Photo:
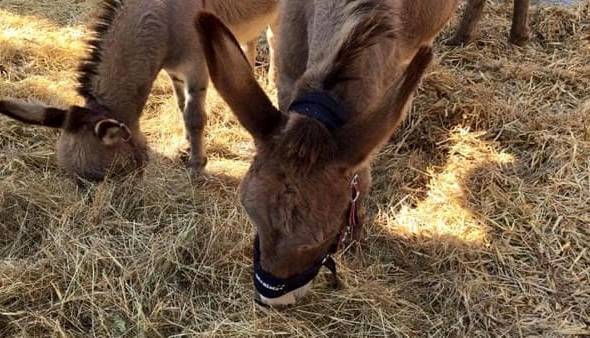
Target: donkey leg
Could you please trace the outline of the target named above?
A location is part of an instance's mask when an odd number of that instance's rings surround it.
[[[450,39],[446,44],[453,45],[461,45],[469,43],[473,40],[473,33],[477,25],[481,18],[485,4],[485,0],[468,0],[465,12],[458,28],[452,39]]]
[[[509,41],[514,44],[522,46],[526,44],[530,38],[528,23],[528,18],[529,0],[514,0],[514,9],[512,25]]]
[[[266,34],[269,47],[269,60],[268,83],[270,84],[276,84],[277,78],[277,70],[275,58],[276,54],[278,31],[278,23],[276,22],[268,28]]]
[[[175,95],[177,100],[177,104],[181,112],[184,112],[185,108],[186,101],[185,88],[185,82],[177,77],[171,74],[170,75],[172,82]]]
[[[186,136],[190,146],[190,155],[188,165],[194,174],[198,174],[205,166],[207,162],[204,146],[204,131],[207,121],[207,117],[205,109],[205,102],[208,83],[208,79],[206,76],[203,81],[188,82],[185,88],[186,96],[185,106],[183,112]],[[194,80],[208,73],[202,73],[198,76],[193,77]]]
[[[187,89],[186,81],[177,75],[168,71],[169,76],[170,76],[177,102],[177,106],[180,112],[184,115],[185,111],[187,94],[186,96],[186,87]],[[190,155],[190,145],[189,136],[188,132],[184,134],[189,144],[180,150],[180,156],[181,160],[188,162]]]

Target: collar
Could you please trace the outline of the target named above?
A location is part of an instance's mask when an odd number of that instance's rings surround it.
[[[253,254],[254,266],[253,282],[258,293],[266,298],[272,299],[280,297],[304,286],[310,282],[316,277],[323,266],[329,269],[334,277],[334,288],[338,287],[339,283],[336,264],[332,257],[343,245],[347,239],[351,238],[355,227],[359,225],[358,212],[358,201],[360,196],[359,183],[359,175],[354,175],[351,184],[352,195],[348,213],[348,218],[334,240],[334,243],[325,255],[306,270],[299,274],[285,279],[276,277],[269,273],[263,270],[260,261],[260,243],[259,236],[256,235]]]
[[[345,124],[344,108],[330,93],[323,91],[311,91],[296,99],[292,103],[289,108],[289,111],[294,111],[300,114],[316,120],[325,126],[330,131],[340,128]]]

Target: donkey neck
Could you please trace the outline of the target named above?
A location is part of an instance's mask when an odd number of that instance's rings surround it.
[[[355,58],[354,63],[349,64],[346,70],[342,74],[342,80],[332,85],[326,85],[325,78],[325,61],[330,58],[319,48],[311,55],[317,59],[310,59],[305,72],[297,82],[295,87],[293,99],[295,103],[304,98],[311,92],[324,92],[337,101],[342,108],[340,117],[346,121],[354,120],[360,114],[371,112],[380,102],[384,93],[401,72],[401,67],[405,62],[400,62],[400,50],[392,46],[392,42],[383,42],[382,44],[369,47]]]
[[[336,0],[328,0],[308,5],[307,35],[307,61],[304,72],[295,85],[294,95],[291,99],[297,99],[311,91],[322,91],[327,92],[347,108],[346,120],[354,119],[356,115],[371,111],[379,102],[384,91],[391,85],[400,69],[400,54],[403,48],[399,39],[392,38],[392,28],[381,34],[375,34],[373,38],[358,38],[354,48],[344,47],[345,43],[358,35],[357,27],[362,26],[364,21],[371,20],[372,14],[364,12],[358,4],[369,3],[376,7],[381,3],[389,10],[380,12],[379,21],[383,27],[393,27],[399,22],[399,3],[392,1],[370,0],[344,3]]]
[[[154,82],[161,68],[167,49],[167,13],[159,1],[130,0],[125,2],[117,11],[109,24],[108,30],[101,35],[98,47],[99,51],[99,57],[96,62],[94,75],[90,79],[91,92],[92,98],[109,110],[113,118],[118,119],[132,127],[137,127],[139,118],[144,107]]]

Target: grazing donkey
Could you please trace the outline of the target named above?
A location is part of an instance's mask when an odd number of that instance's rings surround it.
[[[346,238],[359,238],[359,205],[371,186],[370,163],[372,156],[391,135],[403,119],[412,99],[414,90],[431,59],[431,43],[456,10],[456,1],[426,0],[329,0],[317,1],[283,0],[279,8],[280,22],[277,55],[280,111],[276,109],[257,83],[245,57],[228,29],[211,14],[200,14],[196,24],[205,52],[213,84],[232,109],[240,122],[254,138],[257,154],[241,185],[240,193],[241,201],[257,231],[254,247],[254,281],[258,301],[268,305],[291,305],[304,295],[323,264],[335,272],[335,262],[329,257]]]
[[[468,0],[463,18],[453,38],[449,40],[449,44],[454,45],[461,45],[471,42],[474,38],[473,33],[478,22],[480,21],[486,0]],[[514,8],[512,24],[509,40],[511,43],[522,46],[527,43],[530,37],[528,25],[528,18],[529,0],[514,0]]]
[[[140,116],[157,75],[163,68],[170,75],[180,108],[184,116],[186,133],[190,144],[190,167],[197,172],[207,163],[203,147],[203,132],[206,122],[204,103],[209,79],[207,67],[194,27],[194,19],[199,11],[206,10],[217,14],[229,25],[240,41],[254,41],[267,26],[275,21],[278,7],[277,0],[196,0],[176,1],[154,0],[105,0],[103,13],[94,29],[95,37],[89,43],[90,54],[80,65],[78,93],[85,99],[85,107],[74,106],[67,110],[11,101],[0,101],[0,112],[23,122],[63,129],[57,148],[58,163],[70,173],[89,180],[101,180],[109,170],[118,175],[142,167],[147,160],[147,144],[138,124]]]

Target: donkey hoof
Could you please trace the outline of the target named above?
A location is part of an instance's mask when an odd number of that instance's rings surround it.
[[[188,166],[189,170],[190,170],[192,175],[195,176],[199,176],[203,171],[208,161],[208,157],[204,157],[196,159],[189,161]]]
[[[445,42],[446,45],[453,46],[463,46],[468,44],[474,40],[474,38],[473,37],[468,35],[456,34],[450,39]]]
[[[509,38],[509,42],[512,44],[519,46],[524,46],[529,42],[530,38],[530,34],[527,33],[523,35],[521,34],[511,34]]]

